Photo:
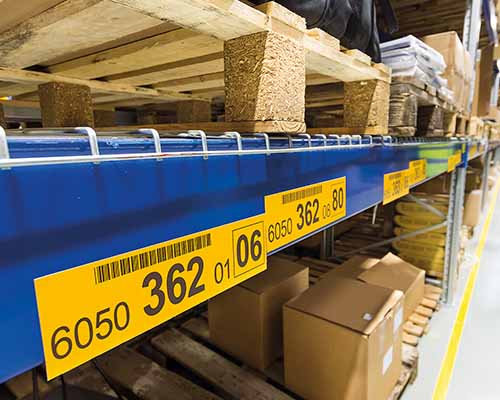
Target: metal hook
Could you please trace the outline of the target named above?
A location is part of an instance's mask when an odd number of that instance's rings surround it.
[[[351,137],[356,139],[360,142],[357,143],[360,145],[362,145],[362,139],[361,135],[352,135]]]
[[[144,134],[149,134],[153,137],[155,149],[155,152],[159,154],[162,153],[160,138],[158,131],[155,129],[146,128],[142,128],[137,131]]]
[[[327,145],[327,138],[325,134],[315,134],[314,137],[317,138],[315,137],[322,139],[323,141],[323,146],[326,147]]]
[[[90,146],[91,154],[91,155],[95,156],[99,156],[99,151],[97,137],[96,133],[93,128],[87,127],[77,127],[76,126],[75,131],[83,131],[88,137]]]
[[[312,147],[311,139],[311,135],[306,133],[301,133],[303,134],[299,134],[298,137],[302,137],[306,138],[308,143],[308,147]]]
[[[202,150],[204,154],[203,157],[204,159],[208,159],[208,144],[207,137],[205,132],[201,130],[189,130],[186,134],[182,134],[179,136],[184,136],[200,138],[202,143]]]
[[[9,151],[6,134],[5,130],[0,125],[0,159],[9,159],[10,157]]]
[[[340,139],[339,135],[335,134],[331,134],[327,136],[330,138],[334,138],[333,139],[337,140],[337,145],[340,145]]]
[[[386,135],[382,135],[383,144],[385,144],[385,140],[388,139],[390,145],[391,144],[393,143],[393,139],[392,136]]]
[[[373,137],[370,135],[365,135],[365,137],[367,137],[369,141],[369,145],[373,145]]]
[[[258,137],[264,137],[266,148],[266,150],[270,151],[270,142],[269,137],[267,133],[256,133],[255,136]],[[270,155],[270,153],[267,153],[267,155]]]
[[[341,138],[343,139],[347,139],[348,141],[349,146],[353,145],[352,144],[352,137],[349,135],[342,135]]]
[[[243,150],[242,145],[242,141],[240,133],[235,131],[230,131],[232,132],[225,132],[223,136],[236,139],[238,151],[242,151]]]

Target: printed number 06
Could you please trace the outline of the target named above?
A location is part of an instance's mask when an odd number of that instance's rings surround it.
[[[236,246],[237,260],[239,267],[243,268],[247,266],[250,256],[254,262],[258,261],[261,258],[263,250],[262,243],[260,239],[262,235],[260,230],[255,230],[252,234],[249,243],[248,237],[243,233],[237,240]]]

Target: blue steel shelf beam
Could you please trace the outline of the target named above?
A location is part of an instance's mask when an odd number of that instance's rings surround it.
[[[220,136],[206,136],[197,131],[176,135],[148,131],[94,133],[88,127],[69,130],[32,130],[0,132],[0,277],[0,383],[41,363],[43,356],[33,282],[36,278],[94,261],[264,213],[264,196],[340,177],[346,177],[346,219],[382,201],[384,174],[407,169],[410,161],[426,159],[428,179],[447,171],[448,157],[471,143],[468,139],[402,138],[383,136],[277,136],[224,133]]]

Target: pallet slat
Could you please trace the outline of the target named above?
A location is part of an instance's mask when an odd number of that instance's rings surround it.
[[[219,355],[174,329],[171,329],[153,338],[152,343],[156,348],[186,367],[218,388],[227,395],[231,396],[238,399],[287,400],[291,399],[290,397],[264,381],[258,378],[253,374],[241,368]]]

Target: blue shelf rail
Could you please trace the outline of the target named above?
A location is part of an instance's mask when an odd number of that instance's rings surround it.
[[[407,169],[410,161],[426,159],[428,179],[447,171],[449,158],[459,150],[463,152],[461,162],[467,163],[467,149],[480,143],[461,138],[402,138],[386,136],[330,135],[272,136],[231,132],[216,136],[207,136],[203,131],[191,131],[175,135],[145,129],[132,132],[96,132],[88,128],[44,130],[4,131],[0,129],[0,307],[0,383],[41,363],[44,361],[33,279],[108,257],[264,213],[264,196],[340,177],[346,178],[346,212],[344,220],[382,201],[384,174]],[[65,299],[61,298],[61,309],[53,313],[63,312]]]

